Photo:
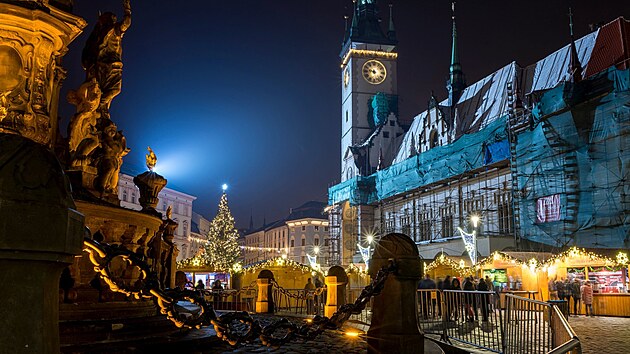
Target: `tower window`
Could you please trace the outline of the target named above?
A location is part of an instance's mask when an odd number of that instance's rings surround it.
[[[385,138],[389,138],[389,132],[383,132],[383,137]]]
[[[347,110],[346,109],[345,116],[345,121],[348,122],[349,118],[349,114]]]
[[[394,120],[390,120],[390,126],[395,126],[395,124]]]

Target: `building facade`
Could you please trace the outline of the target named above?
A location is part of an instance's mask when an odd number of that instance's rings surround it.
[[[331,249],[339,248],[338,254],[330,253],[334,263],[348,264],[357,258],[358,244],[366,247],[370,237],[396,232],[407,234],[416,244],[423,258],[435,258],[439,253],[461,256],[467,253],[463,238],[474,233],[476,240],[476,255],[485,256],[496,250],[537,250],[570,246],[616,248],[628,247],[630,227],[627,192],[628,163],[618,163],[630,160],[627,146],[629,141],[628,85],[622,83],[628,75],[629,51],[627,40],[630,29],[628,21],[620,18],[577,40],[567,36],[567,45],[537,62],[525,67],[513,62],[468,86],[457,53],[457,33],[453,14],[452,52],[446,98],[440,102],[434,95],[429,99],[426,111],[418,114],[400,142],[390,141],[395,154],[374,171],[359,169],[353,178],[342,170],[341,183],[329,189],[329,210]],[[369,54],[364,60],[376,60],[390,51],[385,45],[383,53]],[[347,41],[344,47],[352,46],[353,37],[346,35]],[[345,167],[347,155],[342,155],[341,165]],[[354,17],[361,18],[362,11],[355,11]],[[366,2],[360,1],[356,7],[363,8]],[[347,59],[342,54],[342,67]]]
[[[244,264],[249,264],[279,257],[284,257],[303,264],[309,264],[309,256],[322,266],[328,265],[330,261],[328,254],[329,238],[328,219],[323,213],[326,203],[311,201],[291,210],[287,217],[246,233],[242,238]]]
[[[164,215],[168,207],[172,207],[172,219],[178,223],[178,227],[175,231],[175,236],[173,241],[179,251],[177,261],[189,258],[195,255],[199,246],[199,242],[193,240],[191,229],[193,218],[193,202],[197,197],[166,187],[159,194],[159,202],[155,209]],[[136,210],[143,209],[139,203],[139,191],[133,181],[133,176],[120,172],[118,186],[118,195],[120,199],[120,205],[125,208]]]

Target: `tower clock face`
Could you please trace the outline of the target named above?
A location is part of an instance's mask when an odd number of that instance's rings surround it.
[[[344,72],[343,79],[343,81],[344,87],[348,87],[350,79],[350,76],[349,69],[347,66]]]
[[[365,62],[362,68],[362,73],[364,78],[368,83],[376,85],[382,83],[386,78],[387,74],[385,66],[381,62],[377,60],[369,60]]]

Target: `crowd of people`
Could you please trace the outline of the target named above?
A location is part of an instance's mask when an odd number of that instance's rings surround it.
[[[581,302],[584,304],[586,316],[594,316],[592,304],[593,300],[593,287],[590,281],[583,281],[577,278],[571,280],[567,278],[561,278],[559,281],[556,276],[549,280],[548,284],[549,300],[564,300],[567,304],[567,315],[570,315],[572,302],[573,314],[576,315],[580,314]]]
[[[466,277],[462,283],[459,278],[448,275],[443,279],[439,277],[436,282],[430,278],[429,274],[426,274],[424,279],[417,285],[420,291],[419,298],[422,316],[424,320],[431,318],[442,318],[442,311],[441,302],[445,302],[445,315],[450,320],[457,321],[461,313],[470,322],[477,321],[479,317],[479,311],[484,322],[488,321],[490,311],[497,306],[499,288],[494,285],[492,280],[487,276],[481,279],[477,277]],[[479,291],[484,293],[474,294],[466,293],[461,296],[455,295],[442,299],[444,289],[445,290]],[[487,292],[495,292],[491,295]],[[433,289],[440,291],[429,291]]]

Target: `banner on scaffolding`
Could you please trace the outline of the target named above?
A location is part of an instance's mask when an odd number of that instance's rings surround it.
[[[473,233],[468,233],[464,231],[460,228],[459,227],[457,228],[460,233],[466,249],[473,265],[476,264],[477,259],[476,244],[476,238],[475,231],[471,232]]]
[[[543,223],[548,222],[557,221],[561,220],[561,211],[560,194],[555,194],[550,196],[542,197],[537,199],[537,223]]]

